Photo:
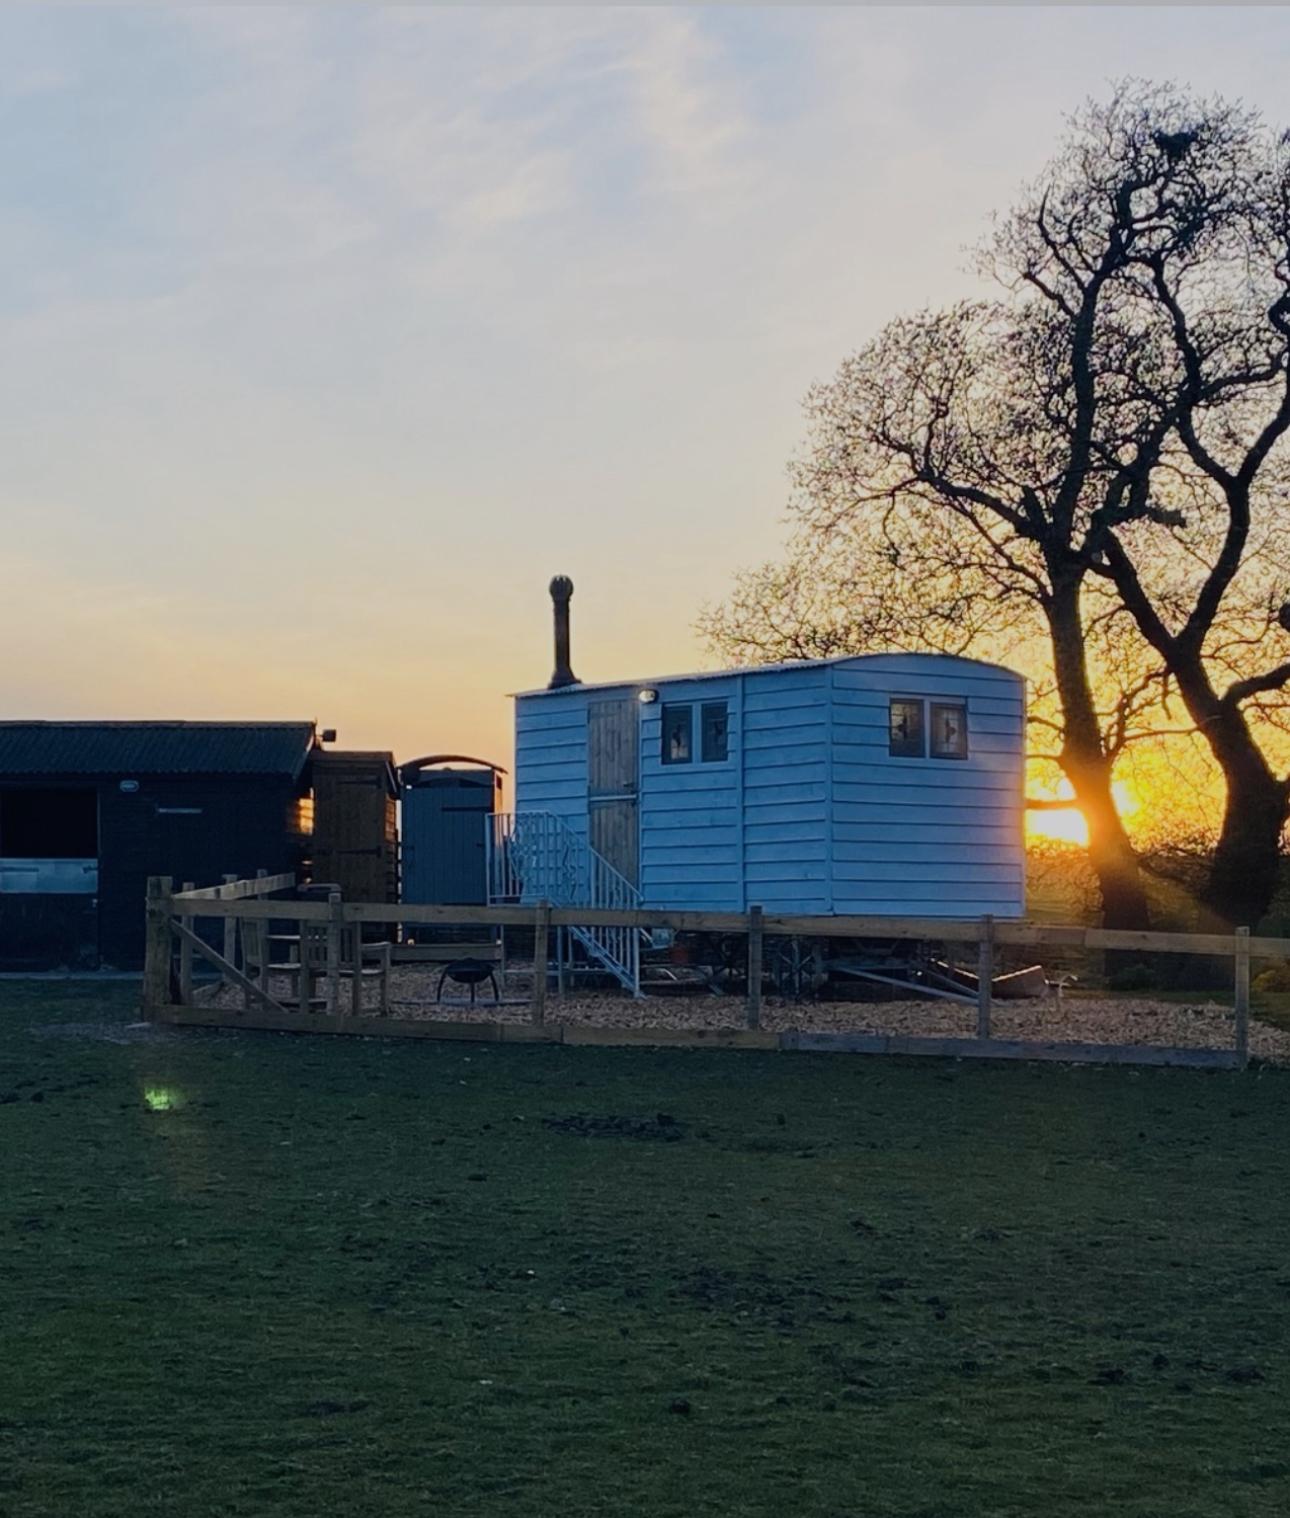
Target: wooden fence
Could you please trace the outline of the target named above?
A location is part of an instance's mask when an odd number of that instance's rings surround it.
[[[169,878],[149,880],[142,1015],[152,1020],[180,1025],[492,1041],[689,1045],[1236,1068],[1248,1063],[1251,958],[1290,956],[1290,938],[1254,938],[1244,927],[1233,934],[1122,931],[1018,921],[770,914],[755,905],[746,913],[669,910],[611,911],[551,906],[450,906],[345,902],[335,893],[326,901],[268,899],[295,886],[294,876],[280,875],[174,892]],[[996,952],[1003,947],[1131,951],[1229,958],[1233,963],[1234,1035],[1231,1047],[1211,1049],[1000,1039],[991,1033],[992,993]],[[976,1029],[973,1037],[927,1037],[847,1032],[770,1032],[761,1027],[764,943],[769,937],[919,940],[977,947]],[[579,926],[612,926],[745,936],[747,943],[747,986],[742,1029],[595,1028],[551,1018],[548,964],[551,930]],[[361,1010],[359,987],[364,930],[377,926],[521,927],[534,933],[534,971],[528,1022],[443,1021],[378,1015]],[[322,1012],[287,1007],[271,995],[268,976],[251,977],[235,961],[237,924],[287,922],[323,938],[327,949],[319,979],[326,990]],[[194,992],[194,962],[208,961],[224,982],[242,991],[249,1005],[243,1011],[203,1004]],[[199,918],[223,922],[222,950],[218,950],[195,929]],[[341,981],[349,976],[354,989],[349,1011],[342,1004]]]

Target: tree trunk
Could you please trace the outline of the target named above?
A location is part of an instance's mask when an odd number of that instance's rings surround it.
[[[1238,704],[1223,701],[1211,686],[1200,655],[1190,656],[1185,669],[1176,668],[1180,692],[1198,731],[1204,736],[1224,776],[1226,794],[1223,821],[1206,882],[1200,893],[1202,902],[1224,925],[1256,927],[1267,912],[1278,885],[1282,836],[1290,810],[1290,792],[1269,766]]]
[[[1087,824],[1089,862],[1096,876],[1103,907],[1103,926],[1110,929],[1145,930],[1150,926],[1147,899],[1142,884],[1138,859],[1125,830],[1111,793],[1111,765],[1100,753],[1089,761],[1068,742],[1064,745],[1061,762]]]
[[[1225,768],[1227,792],[1223,824],[1201,900],[1228,925],[1256,928],[1268,911],[1279,882],[1281,853],[1280,842],[1287,819],[1287,794],[1285,785],[1268,771],[1260,756],[1259,772],[1248,774]]]
[[[1102,900],[1104,927],[1137,931],[1149,927],[1148,906],[1137,859],[1114,802],[1112,790],[1112,762],[1107,756],[1089,681],[1080,608],[1080,576],[1074,572],[1053,575],[1054,590],[1047,609],[1059,697],[1063,714],[1064,738],[1059,761],[1074,790],[1076,803],[1086,820],[1089,838],[1088,853]]]

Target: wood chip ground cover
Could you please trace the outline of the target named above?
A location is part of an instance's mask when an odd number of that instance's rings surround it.
[[[699,1051],[454,1044],[192,1032],[133,1038],[129,988],[0,986],[0,1402],[0,1511],[5,1518],[369,1514],[568,1515],[805,1515],[809,1518],[1067,1518],[1111,1511],[1129,1518],[1284,1518],[1290,1496],[1290,1206],[1286,1195],[1290,1073],[1087,1068]],[[674,1127],[680,1140],[640,1141]]]
[[[1000,1039],[1232,1049],[1235,1035],[1233,1013],[1204,994],[1189,1002],[1074,994],[1057,1003],[1049,999],[994,1003],[991,1032]],[[974,1035],[977,1015],[973,1006],[940,1000],[872,1002],[796,1001],[769,997],[762,1007],[761,1026],[768,1031],[801,1030],[840,1032],[867,1032],[932,1037]],[[632,998],[624,992],[578,990],[548,997],[547,1020],[590,1026],[726,1029],[745,1026],[744,1002],[736,996]],[[391,974],[390,1014],[413,1019],[529,1021],[532,973],[511,970],[504,979],[500,1006],[480,998],[473,1006],[463,997],[435,998],[438,976],[423,968],[399,967]],[[1250,1028],[1250,1050],[1254,1059],[1290,1065],[1290,1028],[1269,1026],[1255,1017]],[[242,1006],[242,993],[225,988],[213,1000],[225,1008]],[[271,992],[284,998],[291,990],[284,976],[273,981]],[[367,1010],[376,1011],[376,987],[367,986]]]

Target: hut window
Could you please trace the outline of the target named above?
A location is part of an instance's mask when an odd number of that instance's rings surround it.
[[[665,764],[691,763],[693,758],[693,715],[692,706],[688,704],[665,704],[662,709],[661,761]]]
[[[701,761],[705,763],[725,761],[728,757],[728,717],[727,702],[704,702],[701,708]]]
[[[933,757],[948,759],[966,759],[968,755],[967,744],[967,718],[966,707],[961,703],[949,703],[931,702],[930,714],[931,752]]]
[[[889,752],[893,757],[925,757],[923,701],[894,698],[890,701],[889,716]]]

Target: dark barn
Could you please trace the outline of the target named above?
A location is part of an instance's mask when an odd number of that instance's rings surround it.
[[[223,875],[290,872],[301,868],[309,827],[309,762],[317,743],[314,723],[84,722],[4,722],[0,724],[0,970],[61,967],[135,969],[142,964],[146,877],[169,874],[179,884],[217,884]]]

